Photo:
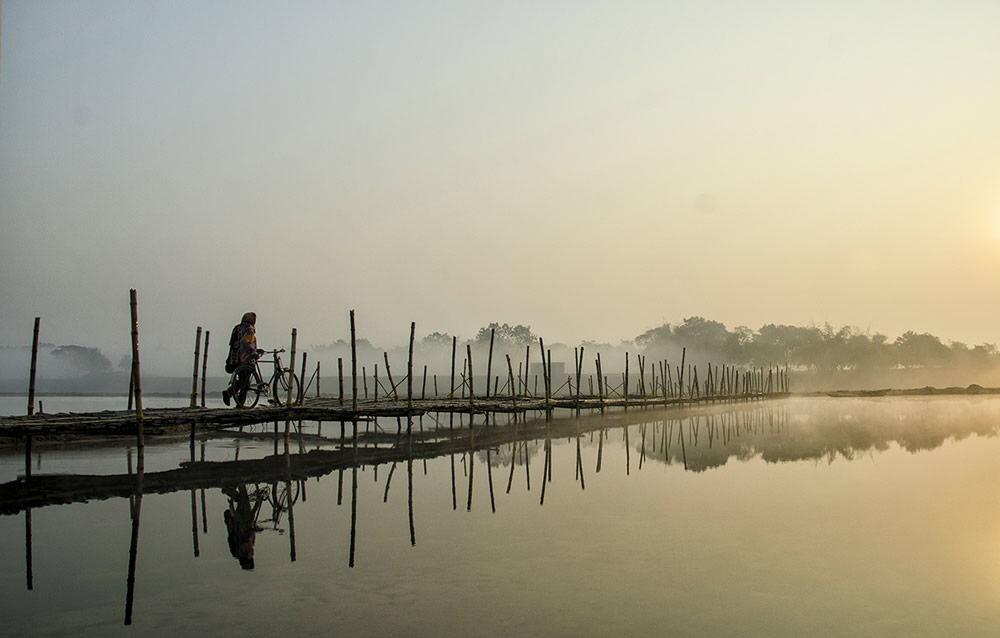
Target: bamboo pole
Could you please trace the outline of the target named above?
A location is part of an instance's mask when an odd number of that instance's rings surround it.
[[[471,344],[467,344],[467,352],[469,389],[469,396],[470,406],[473,402],[474,398],[473,365],[472,360]],[[488,385],[488,378],[487,380],[487,387]],[[470,426],[471,424],[471,418],[470,420]]]
[[[513,372],[512,365],[509,354],[505,354],[506,359],[508,368],[508,372],[510,381],[510,392],[513,406],[516,410],[517,404],[517,394],[514,382],[514,377]],[[514,464],[512,459],[512,468]],[[515,415],[515,423],[516,421],[516,413]]]
[[[397,401],[399,400],[397,389],[392,376],[389,362],[387,352],[384,352],[384,358],[386,367],[386,371],[389,381],[390,385],[392,388],[394,400]]]
[[[196,407],[198,398],[198,367],[200,355],[200,351],[202,327],[198,326],[196,330],[196,335],[194,355],[192,389],[190,397],[190,407]]]
[[[578,359],[576,373],[576,386],[577,384],[576,392],[577,412],[577,416],[580,416],[580,411],[581,389],[580,390],[584,351],[584,347],[580,345],[580,353]]]
[[[208,360],[210,331],[206,329],[204,333],[204,348],[202,365],[201,394],[201,399],[200,403],[201,407],[205,407],[206,403],[207,362]]]
[[[316,398],[319,398],[321,396],[320,389],[320,367],[321,361],[317,361],[316,370]]]
[[[292,327],[291,336],[289,372],[289,381],[288,386],[286,408],[291,408],[293,399],[294,377],[296,350],[297,329]],[[286,418],[285,431],[286,444],[290,433],[291,421]]]
[[[343,357],[338,357],[338,365],[339,401],[339,405],[344,406],[344,384],[343,361]]]
[[[297,404],[301,405],[303,403],[305,396],[305,385],[306,381],[305,377],[307,364],[307,352],[303,350],[302,356],[301,371],[299,379],[300,383],[300,393],[298,399]]]
[[[524,395],[528,396],[529,392],[528,387],[529,365],[530,359],[530,344],[526,344],[526,351],[524,367]]]
[[[627,412],[628,406],[629,376],[629,354],[630,353],[626,352],[625,363],[625,367],[623,381],[623,385],[624,407]]]
[[[137,433],[137,470],[141,473],[144,466],[144,445],[143,414],[141,394],[141,378],[140,369],[137,300],[136,289],[130,289],[131,336],[132,354],[132,372],[134,387],[135,404],[138,418]]]
[[[413,406],[413,385],[412,381],[413,377],[413,355],[415,331],[415,322],[411,322],[411,327],[409,344],[407,381],[408,407],[411,410]],[[408,435],[409,433],[409,425],[408,427]]]
[[[453,337],[452,347],[451,368],[451,381],[449,394],[449,398],[454,398],[455,378],[455,365],[456,357],[457,337]]]
[[[599,399],[602,412],[604,408],[604,402],[605,390],[603,382],[603,377],[600,354],[598,351],[595,363],[596,361],[596,371],[598,383],[598,387]]]
[[[357,436],[357,421],[358,399],[357,366],[356,345],[355,312],[352,308],[350,312],[351,346],[352,364],[352,383],[353,387],[352,396],[353,394],[352,409],[354,416],[353,420],[354,430],[353,436],[356,450]]]
[[[492,377],[492,360],[494,344],[495,329],[491,328],[490,339],[490,343],[488,357],[488,361],[486,381],[486,398],[490,398],[490,384],[489,382]]]
[[[540,354],[542,361],[543,381],[543,385],[545,396],[545,402],[546,412],[548,415],[548,410],[550,399],[550,387],[548,377],[548,367],[546,364],[546,354],[543,339],[539,336],[540,348]]]
[[[686,351],[686,347],[682,347],[682,360],[679,368],[678,369],[678,382],[679,398],[683,400],[683,376],[685,368]]]
[[[36,370],[38,347],[38,343],[40,324],[40,317],[35,317],[34,322],[32,348],[29,378],[28,398],[27,409],[27,414],[31,416],[34,412],[35,383],[36,377]]]

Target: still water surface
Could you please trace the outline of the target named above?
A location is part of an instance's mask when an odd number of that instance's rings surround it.
[[[300,481],[258,483],[250,474],[238,485],[142,495],[137,538],[130,626],[125,626],[132,527],[130,498],[117,497],[36,508],[0,517],[0,614],[5,635],[71,634],[75,635],[213,633],[244,635],[446,635],[994,636],[1000,620],[1000,398],[939,397],[935,398],[829,399],[800,398],[748,406],[719,406],[687,412],[649,410],[552,421],[557,438],[520,441],[505,420],[490,429],[511,433],[510,443],[328,473]],[[99,446],[39,446],[32,457],[33,473],[124,474],[135,455],[127,441]],[[264,426],[245,436],[198,437],[194,447],[195,459],[228,461],[273,456],[275,443]],[[170,442],[147,442],[146,473],[173,469],[191,458],[190,440],[185,435]],[[253,569],[247,569],[246,542],[230,546],[228,528],[238,521],[242,494],[250,505],[262,500],[253,523]],[[11,481],[24,472],[23,450],[0,452],[0,481]],[[290,453],[339,446],[311,436],[291,437]],[[303,432],[339,438],[339,424],[306,424]],[[455,428],[465,436],[486,437],[480,416],[470,431],[467,415]],[[379,424],[395,435],[395,418]],[[355,537],[352,567],[352,502]]]

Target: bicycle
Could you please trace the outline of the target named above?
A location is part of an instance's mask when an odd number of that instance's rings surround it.
[[[270,395],[269,401],[280,407],[287,398],[290,385],[292,389],[292,403],[297,403],[301,397],[301,385],[299,379],[290,368],[283,368],[279,356],[285,349],[268,350],[259,350],[251,362],[240,365],[233,373],[230,381],[236,406],[242,408],[254,408],[258,402],[261,394]],[[273,364],[274,370],[270,378],[265,382],[260,371],[261,355],[272,354],[272,361],[268,362]]]

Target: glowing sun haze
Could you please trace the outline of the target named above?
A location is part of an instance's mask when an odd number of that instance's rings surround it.
[[[694,315],[754,328],[766,323],[855,325],[892,336],[911,329],[969,343],[1000,342],[998,215],[1000,211],[1000,2],[375,2],[74,2],[5,0],[0,58],[0,346],[29,343],[33,317],[42,316],[43,340],[127,350],[128,288],[138,288],[144,340],[189,347],[196,324],[211,328],[219,340],[247,309],[258,312],[262,342],[284,341],[294,325],[303,343],[325,343],[348,335],[348,309],[357,309],[360,335],[385,346],[405,342],[413,320],[419,337],[435,330],[468,338],[489,321],[524,323],[553,342],[629,340],[648,328]]]

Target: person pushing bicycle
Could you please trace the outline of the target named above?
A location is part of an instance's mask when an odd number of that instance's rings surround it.
[[[261,352],[258,350],[255,331],[256,313],[247,311],[243,316],[241,322],[233,328],[229,344],[229,353],[226,360],[225,368],[226,372],[231,374],[242,364],[252,363]],[[245,388],[248,382],[249,370],[245,370],[237,375],[233,384],[223,391],[223,401],[229,407],[232,396],[241,388]]]

